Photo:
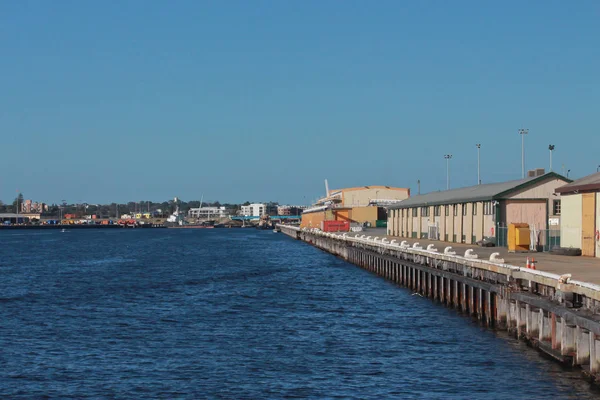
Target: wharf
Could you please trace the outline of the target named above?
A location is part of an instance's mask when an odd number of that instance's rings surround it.
[[[544,252],[509,253],[506,247],[485,247],[424,239],[406,238],[390,236],[386,234],[385,228],[375,228],[361,233],[374,237],[386,238],[389,240],[395,240],[398,242],[407,241],[412,248],[414,243],[419,243],[424,249],[431,243],[442,252],[446,247],[450,246],[459,254],[464,254],[466,250],[470,249],[482,259],[488,259],[492,253],[500,253],[499,257],[504,259],[507,264],[521,267],[525,267],[527,257],[536,259],[536,270],[543,271],[559,275],[566,274],[572,274],[572,279],[588,282],[600,285],[600,258],[573,256],[556,255]]]
[[[330,233],[285,225],[277,225],[282,233],[330,253],[421,295],[480,321],[483,326],[493,329],[503,330],[567,366],[580,368],[584,376],[595,383],[600,383],[600,285],[582,279],[577,273],[595,280],[596,260],[587,260],[591,265],[581,264],[573,269],[573,257],[540,254],[540,261],[560,273],[567,272],[573,274],[573,279],[543,270],[534,270],[510,264],[508,260],[515,259],[521,265],[527,254],[509,254],[505,251],[500,251],[507,259],[500,259],[498,248],[481,248],[452,244],[452,250],[447,243],[412,239],[410,243],[404,239],[388,237],[382,229],[379,237],[374,230],[357,233]]]

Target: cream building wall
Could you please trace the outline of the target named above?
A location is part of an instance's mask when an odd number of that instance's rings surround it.
[[[582,195],[580,194],[561,195],[561,224],[560,228],[561,238],[561,247],[566,247],[581,248],[582,244]]]
[[[600,234],[599,236],[600,230],[600,192],[596,194],[596,243],[595,241],[596,249],[596,257],[600,259]]]

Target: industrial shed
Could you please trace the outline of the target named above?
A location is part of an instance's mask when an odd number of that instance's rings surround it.
[[[373,227],[382,222],[384,227],[387,220],[386,209],[380,204],[386,204],[402,201],[410,197],[410,190],[406,188],[400,188],[385,186],[363,186],[333,190],[326,189],[327,196],[320,199],[311,207],[303,211],[301,227],[311,228],[320,227],[322,221],[346,221],[352,223],[362,224],[366,223]]]
[[[450,242],[472,244],[488,236],[496,237],[499,244],[503,246],[506,227],[509,223],[524,222],[539,231],[552,229],[558,239],[560,222],[560,200],[555,193],[556,188],[572,181],[554,172],[546,173],[542,169],[530,171],[525,179],[497,183],[485,184],[451,190],[434,192],[416,196],[390,207],[388,214],[388,235],[410,238],[425,238]],[[543,245],[548,242],[548,237],[542,237],[540,241]],[[547,230],[546,235],[552,234]]]
[[[571,183],[558,188],[556,192],[560,194],[562,212],[561,216],[562,220],[561,227],[561,247],[580,248],[583,256],[600,257],[600,172],[598,172],[575,181]]]

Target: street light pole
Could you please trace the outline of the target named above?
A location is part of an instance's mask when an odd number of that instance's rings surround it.
[[[446,159],[447,163],[447,190],[449,190],[449,161],[452,157],[452,155],[451,154],[447,154],[443,156]]]
[[[480,173],[480,152],[481,144],[476,144],[477,150],[477,184],[479,185],[481,184]]]
[[[550,172],[552,172],[552,158],[553,150],[555,149],[555,145],[550,144],[549,146],[550,158]]]
[[[521,135],[522,141],[522,177],[524,180],[525,176],[525,168],[524,164],[525,160],[524,149],[524,138],[528,133],[528,129],[519,129],[519,134]]]

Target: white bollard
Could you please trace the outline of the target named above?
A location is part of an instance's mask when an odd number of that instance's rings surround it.
[[[573,276],[570,274],[564,274],[560,276],[558,280],[558,283],[561,283],[568,284],[570,280],[570,278]]]
[[[414,249],[422,249],[422,248],[419,244],[419,242],[415,242],[412,247]]]
[[[499,258],[500,254],[501,253],[495,252],[490,255],[489,261],[496,263],[500,263],[502,264],[504,263],[504,259],[503,258]]]
[[[452,252],[452,248],[453,247],[449,246],[444,249],[444,254],[447,255],[454,255],[457,253],[453,251]]]
[[[435,248],[433,244],[429,244],[427,247],[428,252],[429,251],[436,252],[438,251],[437,248]]]
[[[478,257],[477,255],[473,253],[473,249],[467,249],[464,255],[465,258],[473,259],[477,259]]]

